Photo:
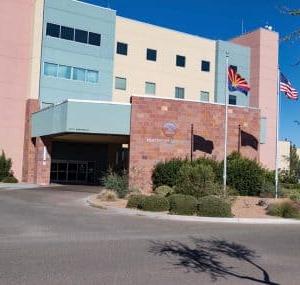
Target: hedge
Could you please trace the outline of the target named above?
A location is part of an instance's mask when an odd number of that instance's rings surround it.
[[[230,204],[222,199],[215,196],[207,196],[199,199],[198,206],[197,214],[200,216],[215,217],[232,217],[231,206]]]
[[[155,194],[165,197],[172,195],[174,193],[174,189],[169,186],[165,185],[157,187],[154,191]]]
[[[160,195],[153,195],[144,198],[141,204],[141,209],[145,211],[150,211],[157,212],[168,211],[169,209],[169,202],[167,198],[159,196]]]
[[[198,202],[197,199],[192,196],[188,195],[176,194],[174,194],[168,197],[170,206],[170,213],[174,214],[183,215],[192,215],[196,214]]]
[[[126,208],[127,207],[128,208],[132,208],[141,209],[142,207],[142,203],[143,205],[144,200],[147,196],[140,194],[133,194],[129,196],[127,204]]]

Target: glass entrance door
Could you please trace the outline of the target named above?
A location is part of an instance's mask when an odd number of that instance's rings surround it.
[[[95,184],[95,179],[96,163],[93,161],[83,161],[61,160],[53,160],[51,166],[51,182],[55,183],[70,184]]]

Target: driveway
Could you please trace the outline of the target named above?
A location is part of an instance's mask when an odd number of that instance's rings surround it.
[[[88,193],[80,191],[73,192],[70,188],[65,192],[63,188],[19,189],[0,189],[0,285],[8,284],[17,285],[21,284],[36,285],[57,284],[138,285],[232,284],[300,284],[299,262],[300,258],[300,225],[256,225],[216,224],[154,220],[140,216],[122,216],[109,211],[88,207],[85,202]]]

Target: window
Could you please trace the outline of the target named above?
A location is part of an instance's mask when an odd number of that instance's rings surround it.
[[[71,79],[71,72],[72,68],[70,66],[60,65],[59,64],[58,71],[58,77],[67,79]]]
[[[156,84],[152,82],[145,82],[145,94],[154,95],[156,94]]]
[[[185,93],[185,89],[180,87],[175,87],[175,98],[182,99],[184,99],[185,95],[184,97],[185,94],[183,93]]]
[[[47,35],[52,37],[56,37],[59,38],[60,36],[60,26],[55,24],[49,23],[47,23],[46,34]]]
[[[157,51],[152,49],[147,49],[147,60],[152,61],[156,61],[157,57]]]
[[[115,80],[115,89],[122,90],[126,90],[127,81],[126,78],[116,77]]]
[[[87,82],[93,83],[97,83],[98,81],[99,73],[98,71],[88,70],[87,71],[87,79],[86,77]]]
[[[177,55],[176,58],[176,66],[183,67],[185,67],[186,61],[186,60],[185,56]]]
[[[128,44],[119,42],[117,42],[117,54],[126,55],[128,54]]]
[[[101,35],[96,33],[89,32],[89,44],[97,46],[100,46],[101,44]]]
[[[207,102],[209,101],[209,92],[205,91],[201,91],[200,94],[200,101]]]
[[[238,66],[233,65],[230,65],[230,69],[233,69],[236,73],[238,68],[236,67]]]
[[[73,28],[65,27],[66,26],[61,26],[61,37],[62,39],[71,40],[73,41],[74,39],[74,30]]]
[[[87,43],[88,36],[88,32],[83,30],[76,29],[75,32],[75,41],[78,42],[83,43]]]
[[[209,72],[210,70],[210,62],[208,61],[204,61],[204,59],[201,63],[201,70],[204,71]]]
[[[229,95],[229,104],[232,105],[236,105],[237,103],[237,97],[234,95]]]
[[[48,63],[44,63],[44,75],[48,76],[52,76],[57,77],[57,75],[58,65],[56,64]]]
[[[73,80],[84,81],[85,81],[85,76],[86,70],[81,68],[75,68],[74,66],[73,71]]]

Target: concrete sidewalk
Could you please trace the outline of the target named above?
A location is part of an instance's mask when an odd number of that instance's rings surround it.
[[[95,195],[93,195],[88,197],[87,202],[90,206],[99,208],[104,210],[108,210],[112,213],[129,216],[141,216],[159,220],[164,220],[188,222],[195,222],[218,223],[222,223],[245,224],[281,224],[292,225],[290,224],[300,225],[300,220],[291,219],[287,219],[272,217],[266,219],[264,218],[221,218],[209,217],[189,216],[175,215],[171,215],[165,212],[150,212],[138,210],[137,209],[119,208],[107,206],[107,205],[103,206],[100,201],[95,198]]]

